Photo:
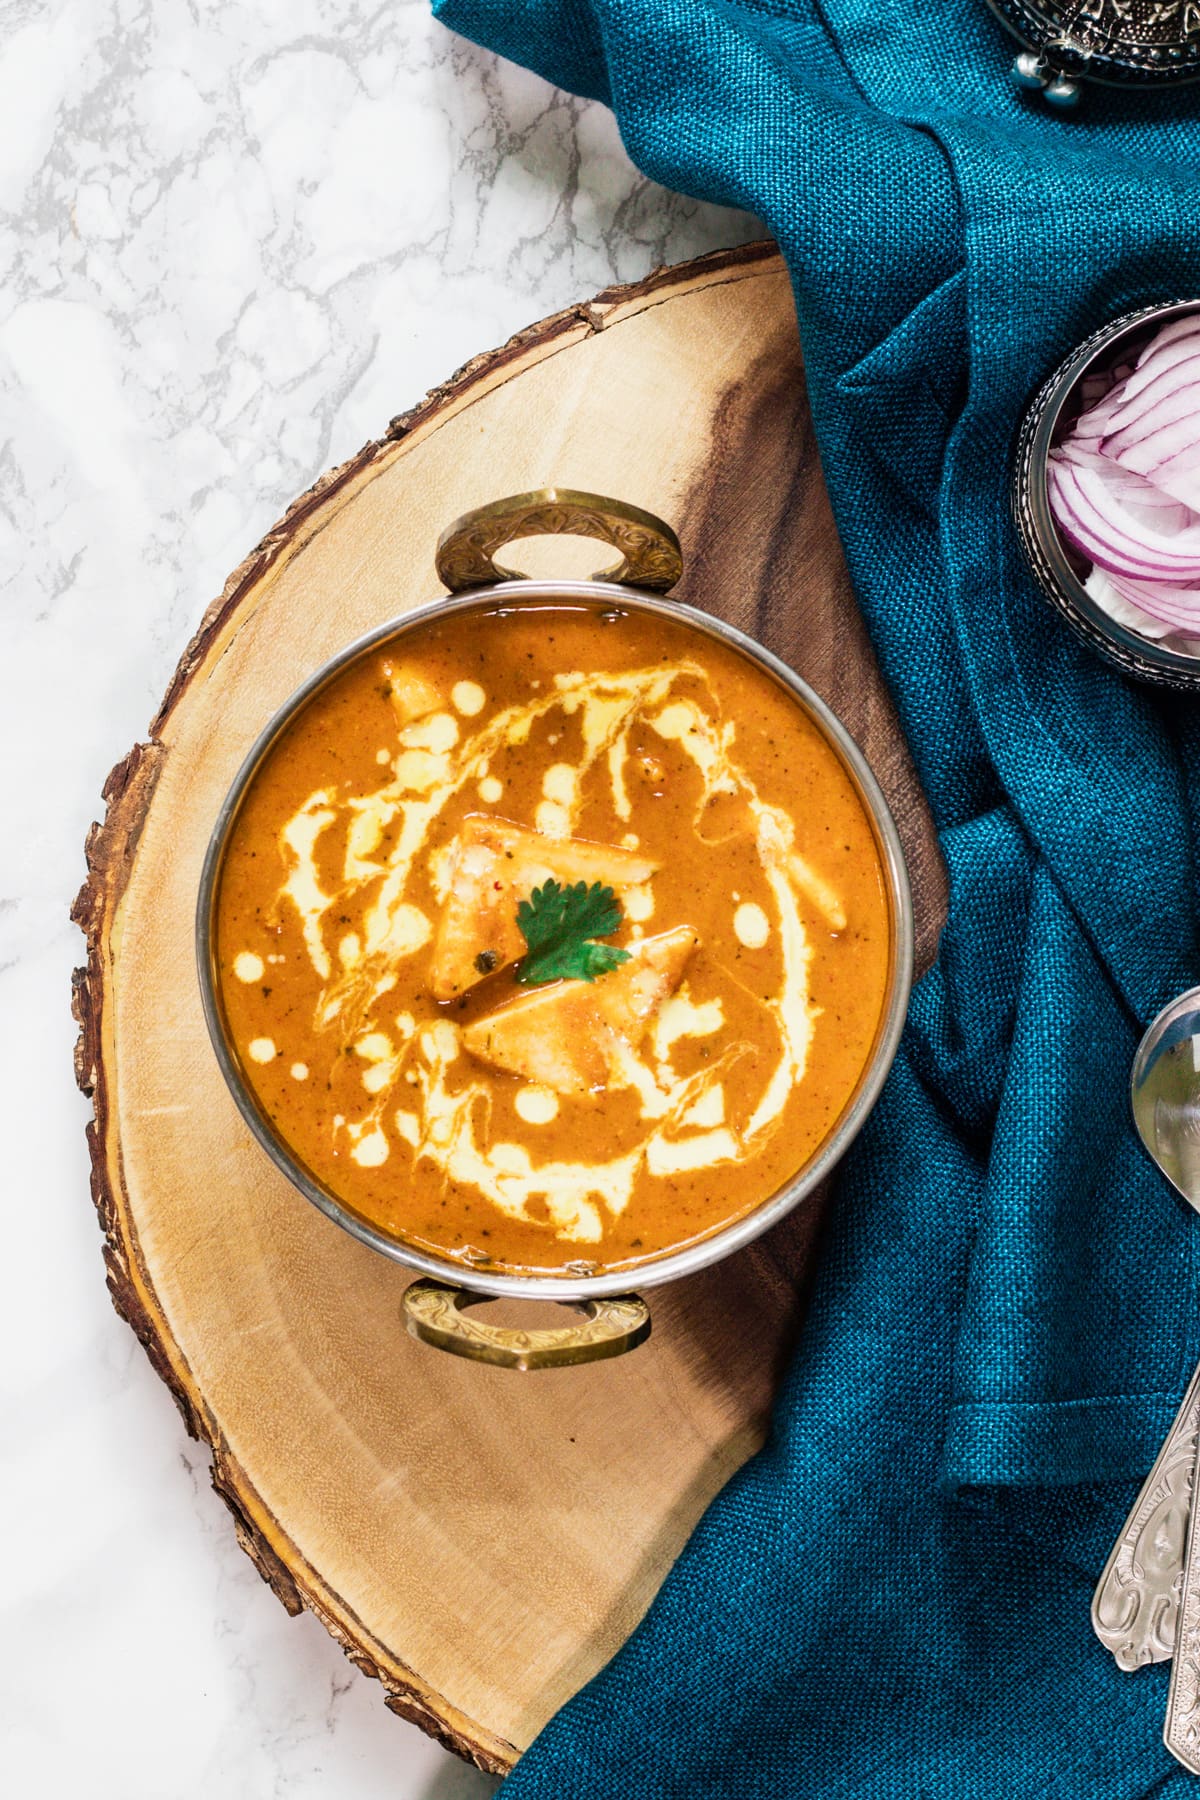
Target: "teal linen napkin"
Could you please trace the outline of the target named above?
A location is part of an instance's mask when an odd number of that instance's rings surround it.
[[[844,1167],[809,1320],[764,1449],[715,1501],[630,1644],[547,1728],[506,1785],[512,1799],[865,1800],[1112,1800],[1200,1792],[1160,1745],[1166,1669],[1122,1675],[1089,1631],[1089,1595],[1137,1481],[1148,1468],[1200,1349],[1195,1220],[1140,1153],[1128,1115],[1127,1074],[1139,1032],[1164,1000],[1199,977],[1194,823],[1200,795],[1198,702],[1137,689],[1083,651],[1031,587],[1009,525],[1007,486],[1013,434],[1030,389],[1093,326],[1134,304],[1200,292],[1200,89],[1153,97],[1094,91],[1070,120],[1015,94],[1007,80],[1013,45],[976,0],[440,0],[444,23],[615,109],[629,154],[659,183],[758,212],[779,241],[792,272],[822,460],[855,587],[933,810],[951,879],[950,915],[937,965],[916,988],[901,1054],[877,1110]]]

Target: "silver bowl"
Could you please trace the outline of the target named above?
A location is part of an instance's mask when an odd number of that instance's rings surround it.
[[[780,1221],[827,1177],[863,1125],[891,1067],[904,1023],[912,977],[914,913],[900,839],[883,794],[856,744],[826,703],[784,663],[739,630],[703,612],[631,585],[640,579],[656,587],[671,584],[681,568],[673,532],[650,516],[597,497],[548,490],[469,515],[444,532],[437,565],[444,581],[469,591],[420,606],[354,641],[316,670],[270,720],[248,754],[217,816],[203,868],[196,915],[196,950],[204,1013],[219,1065],[244,1120],[261,1147],[299,1193],[358,1241],[427,1278],[407,1289],[405,1308],[413,1334],[460,1354],[513,1367],[547,1366],[619,1353],[647,1334],[650,1319],[643,1301],[628,1294],[630,1269],[576,1276],[562,1273],[517,1275],[467,1265],[409,1245],[359,1215],[302,1165],[261,1108],[244,1074],[226,1026],[216,964],[214,913],[224,855],[240,807],[261,763],[303,707],[349,665],[386,643],[394,643],[445,616],[567,603],[660,616],[733,648],[789,692],[838,754],[869,816],[880,851],[891,917],[892,950],[886,1003],[869,1064],[834,1131],[797,1175],[756,1209],[709,1236],[639,1263],[633,1278],[646,1288],[693,1273],[739,1250]],[[504,534],[513,537],[554,530],[605,536],[627,555],[619,571],[629,580],[534,581],[518,576],[479,584],[479,576],[499,573],[490,553],[499,545],[494,529],[485,541],[479,519],[502,512],[522,522]],[[588,1324],[566,1332],[523,1332],[462,1317],[464,1306],[498,1296],[574,1303],[588,1311]],[[595,526],[616,519],[633,526],[621,536]],[[675,545],[674,562],[664,571],[664,545]]]
[[[1050,509],[1047,487],[1047,458],[1075,402],[1078,385],[1093,367],[1120,361],[1122,349],[1136,350],[1168,319],[1200,309],[1200,299],[1150,305],[1122,315],[1097,330],[1048,377],[1028,407],[1019,432],[1012,482],[1012,505],[1019,538],[1039,588],[1081,638],[1109,662],[1140,681],[1186,689],[1200,689],[1200,656],[1168,647],[1122,626],[1101,609],[1085,591],[1079,556],[1063,543]]]

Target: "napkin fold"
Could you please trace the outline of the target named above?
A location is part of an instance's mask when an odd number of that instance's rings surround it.
[[[842,1170],[810,1315],[765,1447],[713,1503],[640,1628],[612,1664],[547,1727],[505,1786],[513,1800],[709,1800],[1126,1800],[1200,1793],[1160,1744],[1167,1669],[1122,1674],[1089,1630],[1089,1597],[1114,1535],[1170,1421],[1200,1347],[1195,1220],[1139,1150],[1128,1113],[1127,1078],[1139,1032],[1168,997],[1199,979],[1195,830],[1200,794],[1200,703],[1131,685],[1080,646],[1031,586],[1009,520],[1012,442],[1025,401],[1049,368],[1103,320],[1145,302],[1200,293],[1200,88],[1150,96],[1095,90],[1069,119],[1013,91],[1007,73],[1014,47],[979,0],[437,0],[442,22],[568,88],[612,104],[632,159],[658,183],[758,213],[779,242],[792,273],[821,458],[852,579],[938,827],[950,879],[950,913],[937,964],[916,988],[901,1052],[880,1102]]]

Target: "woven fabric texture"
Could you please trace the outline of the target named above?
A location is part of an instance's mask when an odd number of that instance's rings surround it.
[[[1126,1800],[1200,1793],[1160,1744],[1167,1670],[1122,1674],[1089,1630],[1089,1597],[1113,1537],[1170,1421],[1200,1347],[1195,1220],[1140,1152],[1128,1114],[1127,1075],[1140,1030],[1163,1002],[1199,978],[1194,820],[1200,797],[1198,703],[1136,688],[1081,648],[1032,588],[1011,529],[1007,490],[1014,432],[1031,389],[1096,324],[1142,302],[1200,293],[1200,88],[1153,96],[1095,91],[1069,120],[1015,94],[1006,75],[1014,47],[980,0],[440,0],[443,22],[568,88],[611,103],[632,159],[659,183],[757,212],[778,240],[792,273],[822,462],[856,590],[932,807],[951,880],[950,916],[937,965],[916,988],[903,1047],[880,1104],[843,1168],[809,1319],[765,1448],[715,1501],[630,1644],[546,1729],[505,1786],[510,1800],[1026,1800]]]

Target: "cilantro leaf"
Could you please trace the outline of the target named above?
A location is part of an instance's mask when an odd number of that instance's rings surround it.
[[[596,882],[589,888],[583,880],[565,888],[551,878],[518,905],[517,922],[529,950],[516,971],[517,982],[531,986],[565,978],[589,981],[629,960],[629,951],[592,940],[614,933],[622,922],[622,911],[611,887]]]

